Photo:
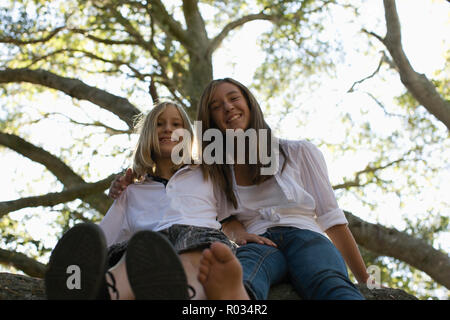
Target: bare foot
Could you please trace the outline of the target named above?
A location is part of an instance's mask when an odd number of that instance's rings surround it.
[[[205,290],[206,295],[209,300],[248,300],[249,297],[243,285],[242,270],[240,263],[229,248],[225,244],[218,242],[214,242],[209,249],[204,249],[200,263],[198,279],[203,286]]]

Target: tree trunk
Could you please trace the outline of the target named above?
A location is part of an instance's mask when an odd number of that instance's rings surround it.
[[[183,0],[183,10],[190,41],[186,48],[189,55],[189,67],[184,89],[188,96],[187,98],[191,104],[188,113],[191,119],[195,121],[199,102],[202,93],[207,84],[213,79],[212,58],[212,53],[209,49],[210,45],[204,21],[199,10],[198,2],[193,0]]]
[[[190,64],[190,72],[187,77],[186,84],[186,91],[190,93],[190,95],[188,98],[190,103],[190,107],[187,111],[189,116],[192,121],[195,121],[197,117],[197,112],[200,99],[203,91],[213,78],[213,73],[211,60],[211,56],[197,56],[195,53],[190,56],[191,61]]]
[[[0,300],[46,300],[44,283],[43,279],[35,278],[7,273],[0,273]],[[404,290],[387,288],[370,290],[366,287],[362,285],[356,285],[367,300],[417,300],[417,298],[402,291]],[[272,288],[269,295],[269,300],[301,300],[290,284],[280,284],[273,287]]]

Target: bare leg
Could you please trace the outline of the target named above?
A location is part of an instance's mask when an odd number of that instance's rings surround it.
[[[127,275],[126,266],[125,253],[120,261],[116,265],[109,269],[109,270],[113,275],[115,279],[116,283],[116,288],[119,293],[119,300],[134,300],[135,298],[130,284]],[[115,292],[109,287],[108,288],[111,300],[116,300],[117,296]],[[108,274],[105,275],[107,283],[112,284],[113,282]]]
[[[202,285],[197,278],[200,261],[202,255],[201,251],[185,252],[179,256],[185,270],[188,282],[195,290],[196,294],[193,298],[193,300],[205,300],[206,296]],[[116,265],[109,270],[113,275],[116,281],[116,289],[119,291],[119,300],[134,300],[135,298],[127,276],[125,254]],[[110,288],[108,288],[111,299],[113,300],[117,299],[116,293]],[[112,284],[113,282],[108,274],[105,275],[107,283]]]
[[[229,248],[225,244],[218,242],[214,242],[209,249],[204,249],[200,263],[198,279],[203,286],[207,297],[210,300],[248,300],[249,297],[243,285],[242,268],[238,260]]]
[[[179,255],[181,261],[183,265],[187,279],[188,284],[193,287],[195,291],[195,295],[191,300],[206,300],[206,295],[203,287],[201,283],[199,282],[198,277],[199,269],[200,265],[200,261],[202,257],[202,251],[192,251],[190,252],[186,252]]]

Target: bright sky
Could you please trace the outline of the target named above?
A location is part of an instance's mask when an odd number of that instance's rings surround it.
[[[384,114],[367,95],[360,92],[350,94],[346,93],[353,83],[371,74],[377,68],[379,56],[365,56],[362,47],[367,45],[367,38],[361,35],[359,23],[351,24],[346,22],[348,17],[338,13],[330,24],[339,28],[330,27],[330,37],[342,37],[346,54],[345,63],[339,65],[336,71],[337,79],[323,79],[322,85],[314,92],[309,92],[308,97],[302,100],[301,107],[308,109],[311,113],[310,122],[299,127],[298,123],[301,112],[291,115],[279,125],[272,118],[268,118],[269,124],[280,129],[279,133],[280,137],[295,139],[302,138],[334,140],[338,142],[344,139],[343,132],[336,123],[336,117],[342,108],[347,108],[356,119],[359,115],[358,109],[362,106],[370,106],[373,129],[381,133],[386,129],[397,125],[396,120],[387,119]],[[432,76],[433,72],[443,68],[445,61],[442,54],[449,48],[450,25],[449,20],[450,6],[446,1],[398,0],[397,5],[401,22],[404,49],[413,67],[419,72]],[[264,56],[255,45],[258,35],[267,28],[268,24],[264,22],[255,22],[248,24],[226,41],[214,57],[214,78],[230,76],[250,86],[254,72],[263,61]],[[446,193],[450,188],[450,168],[443,169],[439,187],[422,193],[416,197],[409,197],[407,208],[400,208],[396,197],[378,195],[382,199],[376,212],[371,212],[367,207],[350,197],[340,199],[340,206],[355,212],[364,219],[400,228],[404,228],[403,217],[407,212],[420,213],[432,203],[440,202],[449,197]],[[55,180],[49,172],[42,173],[42,167],[18,156],[13,151],[2,152],[2,167],[6,168],[3,181],[10,181],[13,183],[0,185],[0,201],[12,200],[24,195],[34,195],[42,193],[35,186],[41,184],[40,180],[44,175],[50,182]],[[42,222],[54,217],[55,213],[45,209],[25,209],[9,215],[20,220],[24,215],[34,213],[39,210],[42,219],[34,218],[22,225],[23,231],[36,238],[45,239],[46,246],[53,246],[52,230]],[[339,159],[333,158],[328,150],[321,148],[326,158],[332,182],[337,180],[344,173],[350,174],[371,158],[371,154],[361,152],[351,158]],[[54,152],[77,132],[68,131],[62,121],[60,126],[54,126],[48,131],[48,124],[41,125],[39,132],[30,137],[30,141],[56,141],[45,146],[48,151]],[[366,28],[384,36],[384,13],[381,1],[365,1],[360,13],[366,16]],[[375,94],[382,92],[386,102],[391,102],[390,98],[403,92],[404,88],[398,79],[389,79],[384,83],[377,81],[377,88],[363,88]],[[112,157],[106,162],[98,163],[91,161],[90,165],[98,165],[98,177],[91,177],[92,181],[103,177],[125,166],[123,158],[117,159]],[[45,94],[45,100],[32,102],[49,111],[54,111],[66,104],[69,105],[73,102],[68,98],[55,101],[53,93]],[[132,147],[134,143],[120,138],[111,138],[101,148],[111,148],[115,146]],[[439,243],[445,251],[450,252],[450,231],[439,238]],[[440,214],[450,216],[450,211],[448,206],[441,206]],[[120,84],[110,84],[115,92],[120,92]],[[82,111],[78,110],[73,116],[85,119]],[[98,109],[87,103],[79,103],[84,108]],[[264,108],[265,102],[259,101]],[[85,159],[90,155],[81,155]]]

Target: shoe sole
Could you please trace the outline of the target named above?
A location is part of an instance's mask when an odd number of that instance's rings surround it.
[[[52,300],[91,300],[97,297],[100,286],[104,279],[107,261],[106,242],[103,232],[98,225],[87,223],[85,224],[78,224],[64,234],[55,247],[51,255],[47,270],[45,276],[45,284],[47,299]]]
[[[126,266],[129,281],[136,299],[139,300],[184,300],[188,299],[187,282],[186,276],[181,262],[171,243],[163,236],[156,232],[150,231],[140,231],[133,236],[129,242],[126,254]]]

